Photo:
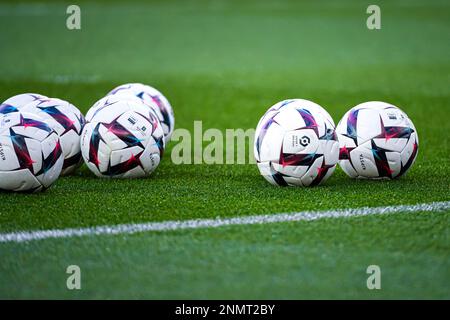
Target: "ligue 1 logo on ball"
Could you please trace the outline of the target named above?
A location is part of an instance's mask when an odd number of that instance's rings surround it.
[[[310,143],[310,138],[306,136],[303,136],[300,140],[300,144],[305,147]]]

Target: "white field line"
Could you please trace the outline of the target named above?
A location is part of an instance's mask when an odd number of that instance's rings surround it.
[[[188,229],[211,228],[215,228],[225,226],[263,224],[284,222],[309,221],[327,218],[334,218],[362,216],[413,212],[438,212],[450,209],[450,201],[444,202],[436,202],[412,205],[405,205],[381,207],[367,207],[326,211],[310,211],[249,216],[232,218],[202,219],[179,221],[151,222],[147,223],[115,225],[107,226],[101,226],[86,228],[78,228],[32,231],[15,232],[11,233],[0,233],[0,243],[13,242],[23,242],[53,238],[65,238],[98,235],[107,235],[130,234],[154,231],[168,231]]]

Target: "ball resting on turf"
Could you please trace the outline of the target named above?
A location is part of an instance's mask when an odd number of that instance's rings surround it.
[[[64,158],[62,151],[59,135],[40,117],[34,114],[23,112],[12,112],[4,115],[0,115],[0,189],[11,191],[28,191],[35,192],[47,189],[56,181],[60,174],[63,166]]]
[[[285,186],[289,185],[296,186],[315,186],[325,181],[332,175],[338,160],[338,143],[333,120],[326,110],[313,102],[301,99],[291,99],[282,101],[269,108],[259,122],[255,132],[254,153],[260,172],[266,180],[275,185]]]
[[[89,116],[89,122],[85,125],[81,137],[81,147],[82,155],[86,164],[93,173],[100,177],[133,178],[144,177],[154,171],[160,162],[165,146],[163,129],[154,111],[138,99],[116,99],[114,103],[109,104],[105,107],[98,109]]]
[[[398,178],[408,171],[417,157],[419,141],[417,131],[412,122],[405,113],[396,106],[384,102],[372,101],[359,104],[351,109],[343,116],[336,129],[340,144],[339,163],[344,172],[349,176],[355,178],[386,179]]]

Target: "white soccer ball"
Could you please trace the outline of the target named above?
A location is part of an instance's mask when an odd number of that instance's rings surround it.
[[[27,104],[31,102],[35,101],[39,99],[46,98],[46,96],[34,93],[26,93],[17,95],[11,97],[3,102],[0,106],[0,114],[4,114],[12,112],[16,112],[18,111]]]
[[[174,129],[175,121],[173,109],[167,98],[158,90],[150,86],[139,83],[130,83],[121,85],[113,89],[108,95],[130,95],[135,96],[139,98],[145,103],[152,107],[156,113],[159,119],[164,131],[165,140],[166,144],[170,139]]]
[[[413,123],[404,112],[395,106],[384,102],[373,101],[359,104],[347,112],[339,123],[336,129],[340,144],[339,164],[346,174],[354,178],[390,179],[403,176],[415,161],[418,151],[418,135]]]
[[[333,120],[326,110],[317,104],[308,100],[298,99],[280,101],[269,109],[259,122],[255,132],[254,153],[260,173],[272,184],[283,186],[289,185],[296,186],[312,186],[320,184],[329,178],[335,169],[338,160],[339,148]]]
[[[82,164],[82,159],[80,145],[80,136],[85,123],[84,117],[80,111],[75,106],[64,100],[53,98],[42,98],[27,104],[21,108],[21,111],[35,114],[39,116],[59,134],[64,158],[64,163],[61,175],[67,175],[72,173]]]
[[[84,127],[81,138],[81,148],[83,157],[90,170],[100,177],[135,178],[148,175],[156,169],[160,162],[165,146],[163,129],[154,111],[141,101],[124,99],[116,101],[113,106],[103,108],[96,113]]]
[[[3,115],[0,115],[0,189],[12,191],[31,191],[35,192],[47,189],[56,181],[61,172],[64,160],[59,136],[43,119],[36,115],[24,112],[14,112]]]

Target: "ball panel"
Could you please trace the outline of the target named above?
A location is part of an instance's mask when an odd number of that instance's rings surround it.
[[[113,167],[118,165],[122,163],[127,163],[128,166],[138,166],[140,165],[139,158],[141,155],[144,149],[140,147],[136,146],[127,148],[123,149],[117,150],[112,150],[111,154],[110,155],[110,165]]]
[[[325,155],[324,156],[324,165],[331,166],[329,165],[334,166],[338,163],[339,157],[339,144],[338,142],[334,140],[330,140],[326,141],[321,140],[319,144],[319,149],[318,147],[317,153]]]
[[[398,152],[387,152],[385,153],[390,175],[390,177],[395,177],[400,173],[401,169],[401,154]]]
[[[26,148],[31,159],[35,159],[33,160],[32,161],[32,168],[31,172],[33,173],[37,173],[38,172],[42,169],[42,165],[43,165],[42,161],[36,161],[42,159],[42,155],[43,151],[46,146],[42,144],[43,143],[39,141],[34,139],[28,138],[24,138],[25,144],[26,144]],[[17,157],[16,153],[14,156]]]
[[[357,114],[356,126],[357,142],[359,146],[370,140],[374,137],[381,135],[380,116],[378,110],[368,109],[360,109]]]
[[[109,145],[110,144],[106,144],[103,140],[99,140],[97,148],[91,144],[90,149],[90,154],[95,156],[91,158],[93,163],[97,165],[98,170],[103,174],[104,173],[109,176],[108,172],[110,165],[110,159],[112,151]],[[96,159],[98,159],[98,163],[96,163]]]
[[[121,150],[128,147],[128,143],[120,138],[125,137],[128,141],[133,139],[133,135],[125,128],[119,124],[115,121],[112,122],[107,124],[99,123],[98,131],[101,138],[104,143],[106,143],[111,151],[117,150]]]
[[[375,163],[374,156],[371,149],[371,141],[369,141],[364,143],[353,149],[350,153],[350,159],[353,166],[359,175],[366,177],[379,177],[378,169]]]
[[[406,147],[408,140],[403,138],[402,139],[396,138],[389,139],[383,138],[374,138],[373,141],[376,146],[380,148],[388,150],[397,152],[399,153]]]
[[[312,184],[314,180],[318,175],[323,162],[323,157],[318,157],[310,166],[303,176],[301,178],[301,183],[306,186],[308,186]]]
[[[9,131],[9,135],[12,136],[29,137],[41,141],[45,139],[48,135],[54,132],[52,128],[44,122],[46,121],[38,116],[30,113],[22,112],[14,112],[2,116],[2,120],[0,126],[0,132],[3,128]]]
[[[295,177],[289,176],[283,176],[283,181],[287,184],[278,184],[281,186],[305,186],[302,184],[301,177],[300,179]]]
[[[405,174],[414,163],[417,157],[418,149],[418,142],[417,138],[418,136],[414,133],[408,143],[404,150],[402,151],[401,155],[401,159],[402,167],[400,172],[397,177],[399,177]]]
[[[147,174],[142,167],[138,166],[131,169],[126,171],[126,172],[119,176],[117,176],[117,177],[129,179],[138,178],[140,178],[146,175]]]
[[[111,150],[109,146],[104,143],[103,138],[100,131],[102,127],[102,123],[93,123],[91,122],[86,124],[83,130],[81,137],[81,149],[83,158],[85,162],[88,166],[96,175],[101,176],[100,171],[101,169],[103,171],[107,169],[109,161],[109,157]]]
[[[161,160],[162,156],[162,152],[160,148],[156,142],[152,143],[150,141],[141,155],[140,157],[140,161],[146,172],[150,173],[154,171],[159,164]]]
[[[54,132],[47,138],[41,142],[42,148],[42,166],[40,170],[35,174],[37,178],[45,188],[49,187],[57,180],[61,173],[64,161],[64,157],[62,151],[60,143],[59,136]]]
[[[306,172],[308,170],[308,166],[292,166],[288,165],[284,166],[277,163],[272,163],[272,166],[274,170],[283,174],[284,175],[289,176],[300,179]]]
[[[110,157],[110,161],[108,169],[104,174],[109,176],[113,176],[120,177],[120,176],[137,177],[145,175],[144,169],[140,161],[140,157],[143,151],[143,149],[139,147],[131,147],[124,149],[120,150],[112,151]],[[133,172],[128,175],[127,174],[131,171]],[[138,174],[138,176],[134,176]]]
[[[80,135],[76,132],[73,130],[71,130],[60,136],[61,140],[61,144],[65,158],[66,160],[80,154]]]
[[[300,111],[294,108],[284,108],[282,112],[278,112],[274,117],[274,121],[279,124],[282,124],[283,129],[286,131],[294,130],[306,127],[307,125],[304,119],[299,112],[302,112],[308,120],[310,116],[307,111],[303,109],[299,109]]]
[[[14,171],[0,171],[0,189],[3,190],[15,191],[19,192],[26,191],[40,191],[42,186],[39,180],[27,169],[21,169]]]
[[[8,131],[2,131],[0,137],[0,166],[1,170],[6,171],[20,169],[20,165],[13,145],[10,136],[8,135]]]
[[[282,145],[282,141],[279,137],[284,135],[285,130],[277,124],[273,123],[263,127],[260,132],[255,139],[256,142],[255,147],[256,148],[255,152],[257,160],[262,162],[269,161],[278,161]]]

